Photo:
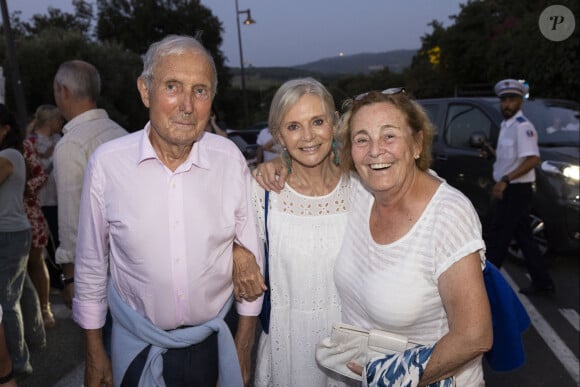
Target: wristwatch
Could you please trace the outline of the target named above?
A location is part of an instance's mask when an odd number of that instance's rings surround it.
[[[511,183],[510,182],[510,180],[508,176],[508,175],[505,175],[501,177],[501,181],[507,184]]]
[[[64,274],[62,272],[61,274],[61,283],[65,286],[74,282],[74,277],[66,278]]]

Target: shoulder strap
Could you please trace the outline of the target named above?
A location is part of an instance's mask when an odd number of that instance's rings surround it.
[[[264,211],[265,233],[266,238],[264,244],[264,280],[266,285],[268,289],[265,295],[268,299],[268,306],[269,304],[270,291],[269,272],[269,244],[268,221],[269,197],[269,191],[265,191]],[[269,319],[269,309],[268,311],[268,321]],[[266,333],[268,333],[268,328],[266,328]]]
[[[268,217],[269,197],[269,191],[265,190],[264,210],[265,228],[266,244],[266,248],[268,247],[268,243],[269,239],[268,234],[268,223],[267,221]]]
[[[259,316],[263,330],[267,335],[269,332],[269,326],[271,306],[270,293],[269,270],[269,248],[268,225],[267,218],[268,220],[269,200],[269,191],[265,191],[264,204],[264,222],[265,230],[264,253],[264,280],[267,287],[264,297],[262,309]]]

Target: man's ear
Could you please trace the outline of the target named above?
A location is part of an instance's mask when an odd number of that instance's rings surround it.
[[[137,80],[137,87],[141,97],[143,103],[148,109],[150,105],[149,102],[149,91],[146,84],[145,80],[141,77],[140,76]]]
[[[67,86],[63,84],[58,86],[59,90],[60,91],[58,91],[62,98],[65,99],[65,100],[70,98],[71,94],[71,93]]]

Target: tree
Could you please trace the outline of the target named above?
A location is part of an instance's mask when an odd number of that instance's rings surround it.
[[[453,88],[448,78],[447,65],[446,58],[449,54],[444,43],[444,37],[446,32],[441,22],[434,20],[429,24],[433,29],[432,34],[421,37],[422,47],[414,57],[411,66],[404,73],[408,89],[418,98],[445,96],[449,95],[453,92]],[[437,61],[433,61],[432,55],[429,54],[435,51],[438,53]]]
[[[48,15],[37,14],[33,15],[30,21],[26,22],[20,20],[20,12],[16,12],[12,17],[14,28],[17,35],[27,37],[33,37],[39,34],[46,29],[51,28],[60,28],[64,30],[75,30],[79,32],[87,39],[91,37],[91,24],[94,18],[92,7],[86,0],[72,0],[75,10],[74,14],[67,13],[52,7],[48,7]]]
[[[382,90],[393,87],[400,87],[405,86],[404,75],[391,72],[387,67],[380,71],[372,72],[368,75],[361,74],[357,75],[344,77],[336,81],[331,82],[328,87],[329,90],[334,97],[336,108],[340,111],[343,103],[345,100],[353,98],[357,95],[372,90]]]
[[[542,0],[523,2],[517,6],[505,0],[496,5],[497,23],[492,37],[493,41],[488,57],[490,65],[488,75],[491,80],[497,80],[507,77],[526,79],[530,85],[531,96],[562,98],[580,100],[580,78],[577,57],[580,41],[580,33],[577,22],[573,35],[564,41],[556,42],[547,39],[539,32],[538,21],[540,13],[554,2]],[[580,11],[580,3],[576,1],[562,0],[557,3],[567,7],[577,16]]]
[[[54,103],[53,92],[53,78],[59,65],[64,61],[74,59],[82,59],[94,64],[99,70],[102,80],[102,91],[98,103],[99,107],[106,109],[112,118],[131,131],[142,128],[147,119],[147,113],[140,100],[136,87],[136,79],[141,69],[141,60],[139,56],[126,50],[120,45],[111,43],[101,44],[95,42],[87,41],[82,33],[77,30],[64,30],[60,28],[44,28],[42,33],[32,37],[20,37],[18,41],[18,59],[23,87],[29,112],[34,112],[39,104]],[[3,44],[0,42],[0,63],[5,62]],[[13,86],[7,81],[7,96]]]
[[[224,64],[225,62],[223,54],[220,49],[223,29],[221,22],[212,13],[209,9],[202,5],[199,0],[97,0],[98,9],[97,38],[104,42],[118,42],[128,49],[138,54],[144,54],[151,43],[157,41],[170,34],[181,34],[199,37],[205,47],[213,56],[218,74],[218,92],[216,104],[220,106],[220,96],[225,95],[230,83],[230,75]]]
[[[531,87],[532,95],[578,100],[580,95],[580,83],[577,60],[580,32],[577,27],[571,37],[561,42],[554,42],[545,38],[539,31],[538,20],[541,12],[554,2],[546,0],[470,0],[465,5],[461,5],[459,14],[452,17],[454,23],[446,29],[439,22],[432,22],[433,32],[422,37],[422,47],[407,73],[408,81],[417,87],[417,95],[424,97],[448,96],[453,94],[455,87],[467,84],[485,84],[491,92],[494,82],[507,77],[527,80]],[[440,47],[440,62],[435,66],[428,62],[428,52],[436,46]],[[558,3],[567,7],[576,15],[580,12],[580,4],[573,0],[563,0]]]
[[[220,49],[222,28],[219,20],[197,1],[167,0],[126,1],[122,0],[98,0],[98,21],[95,35],[92,40],[93,8],[87,0],[73,0],[75,14],[65,13],[49,7],[46,15],[34,15],[30,21],[21,21],[18,13],[13,14],[11,19],[16,33],[21,76],[25,91],[29,111],[34,111],[40,103],[53,103],[52,81],[57,68],[65,60],[82,59],[92,63],[98,68],[102,79],[102,92],[98,104],[109,112],[112,118],[131,131],[140,129],[147,120],[147,111],[143,106],[136,88],[136,80],[143,68],[140,57],[151,43],[169,34],[184,34],[193,35],[199,30],[204,45],[214,57],[218,74],[218,94],[214,104],[222,119],[234,121],[235,117],[226,116],[224,112],[235,111],[236,99],[227,98],[230,78]],[[0,41],[0,63],[5,62],[5,51]],[[12,85],[7,81],[8,93]]]

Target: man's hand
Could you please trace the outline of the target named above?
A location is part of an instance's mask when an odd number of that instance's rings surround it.
[[[69,284],[65,284],[62,290],[63,300],[64,298],[64,304],[70,309],[72,309],[72,303],[74,295],[74,285],[75,284],[71,283]]]
[[[234,268],[233,272],[234,294],[236,301],[241,302],[242,298],[248,301],[253,301],[263,294],[263,292],[267,290],[264,279],[254,256],[250,251],[234,242],[233,255]]]
[[[495,184],[492,190],[492,197],[499,200],[503,199],[503,193],[507,187],[507,183],[500,181]]]
[[[70,283],[68,284],[64,284],[62,291],[63,296],[65,305],[70,309],[72,309],[72,303],[74,295],[74,283]],[[66,279],[74,278],[74,263],[66,263],[61,265],[62,273]]]
[[[279,193],[284,187],[288,175],[288,171],[282,160],[278,158],[273,159],[273,160],[259,164],[253,171],[253,176],[260,185],[263,188],[268,191],[272,191]]]
[[[252,367],[252,349],[254,344],[254,340],[257,318],[256,316],[239,316],[238,326],[235,338],[235,343],[240,365],[244,387],[250,383]]]
[[[508,179],[509,182],[513,181],[519,177],[524,175],[534,168],[538,166],[541,162],[540,156],[530,155],[532,156],[526,156],[519,166],[505,175]],[[492,197],[498,199],[503,199],[503,194],[509,183],[502,181],[498,181],[494,186],[492,190]]]
[[[86,344],[86,358],[84,382],[84,387],[113,387],[113,378],[111,362],[105,351],[102,338],[102,332],[100,328],[96,330],[85,330]]]

